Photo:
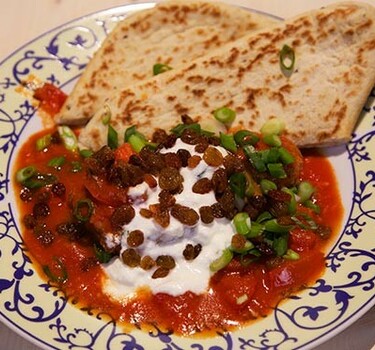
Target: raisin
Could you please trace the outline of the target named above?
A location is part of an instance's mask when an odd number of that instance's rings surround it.
[[[33,197],[32,191],[28,188],[27,187],[23,187],[20,192],[20,199],[25,202],[31,201]]]
[[[162,144],[163,147],[167,149],[171,148],[175,145],[177,138],[178,137],[174,134],[169,134],[171,135],[168,135],[166,139]]]
[[[216,218],[223,218],[225,216],[225,212],[220,203],[219,204],[218,202],[211,205],[212,213],[215,219]]]
[[[57,226],[56,230],[58,234],[64,235],[68,237],[71,241],[76,241],[84,236],[84,232],[82,224],[75,223],[71,222],[65,222],[67,223],[62,223]]]
[[[279,217],[288,215],[289,209],[288,210],[289,202],[291,197],[290,194],[280,190],[270,190],[267,194],[267,200],[269,209],[268,209],[271,214],[275,217]]]
[[[64,184],[60,182],[59,182],[52,184],[52,193],[57,196],[60,197],[62,197],[66,192],[66,188]]]
[[[199,208],[200,217],[202,222],[206,224],[210,224],[214,220],[213,209],[209,206],[203,206]]]
[[[201,243],[194,246],[191,244],[187,244],[183,252],[183,255],[186,260],[194,260],[200,253],[202,249]]]
[[[120,167],[119,168],[120,176],[122,184],[124,187],[135,186],[143,182],[145,173],[140,167],[130,164],[126,164]]]
[[[225,190],[228,186],[228,180],[227,175],[224,169],[220,168],[213,173],[213,174],[211,182],[212,182],[213,189],[216,194],[219,194],[224,193]]]
[[[201,178],[193,185],[192,190],[194,193],[203,194],[209,193],[212,189],[212,185],[211,180],[210,180],[207,178]]]
[[[166,141],[168,135],[167,134],[165,130],[161,129],[156,129],[153,134],[152,137],[152,142],[159,144],[165,142],[165,139]]]
[[[188,167],[192,169],[196,167],[197,165],[198,167],[198,165],[202,159],[200,156],[196,155],[192,156],[188,159]]]
[[[203,159],[208,165],[216,167],[221,165],[222,163],[223,165],[223,157],[220,151],[214,147],[210,146],[205,150],[205,151],[203,155]]]
[[[188,161],[191,156],[190,152],[187,150],[183,149],[179,149],[177,152],[177,154],[179,157],[181,161],[181,166],[183,167],[187,167],[188,165]]]
[[[317,229],[314,231],[321,239],[325,240],[329,238],[331,236],[332,232],[331,228],[327,226],[322,225],[318,225]]]
[[[209,144],[215,146],[219,146],[221,143],[220,138],[216,136],[212,136],[208,138],[208,140]]]
[[[166,209],[172,207],[176,202],[176,200],[174,196],[169,192],[165,190],[163,190],[158,194],[160,204],[163,209]]]
[[[166,190],[175,192],[180,190],[182,186],[183,178],[177,169],[171,167],[167,167],[163,169],[162,169],[159,175],[159,179],[158,180],[160,188]]]
[[[182,132],[181,139],[184,143],[192,145],[194,145],[198,143],[200,139],[200,135],[194,130],[189,128],[187,129],[186,129]]]
[[[153,217],[153,213],[148,209],[144,208],[141,208],[140,211],[140,215],[145,218],[151,218]]]
[[[166,268],[160,267],[156,269],[152,275],[152,277],[153,279],[162,278],[166,277],[169,273],[170,270]]]
[[[201,142],[196,145],[194,149],[196,152],[200,153],[204,153],[207,148],[208,148],[209,144],[207,141],[205,142]]]
[[[157,182],[155,178],[150,174],[145,174],[144,176],[144,180],[150,188],[155,188],[157,186]]]
[[[249,216],[251,220],[256,220],[260,213],[260,211],[254,207],[251,203],[247,203],[243,208],[242,211],[247,213]]]
[[[217,201],[221,204],[225,214],[225,217],[231,220],[233,218],[237,211],[235,205],[235,197],[232,191],[228,188],[227,188]]]
[[[166,166],[174,168],[179,169],[182,167],[182,163],[180,157],[175,153],[171,152],[169,153],[165,153],[164,156]]]
[[[230,175],[235,172],[241,172],[245,170],[245,166],[243,161],[235,156],[236,155],[229,154],[225,156],[223,160],[223,164],[228,175]]]
[[[143,147],[139,154],[140,157],[143,163],[143,167],[149,172],[155,175],[157,175],[161,169],[165,168],[165,166],[164,155],[157,153],[153,152],[153,151],[146,147]]]
[[[175,261],[173,257],[169,255],[161,255],[157,257],[156,261],[156,265],[160,267],[166,268],[170,270],[174,268],[176,266]]]
[[[147,255],[143,257],[140,262],[140,267],[145,270],[149,270],[155,266],[156,264],[155,260],[151,257],[148,255]]]
[[[36,226],[37,222],[37,221],[33,215],[34,214],[28,214],[24,216],[23,221],[24,224],[27,229],[32,229]]]
[[[149,206],[149,207],[153,217],[157,224],[164,228],[168,227],[170,222],[170,217],[169,212],[168,210],[163,208],[160,204],[153,204]]]
[[[134,249],[133,248],[129,248],[125,250],[124,250],[121,255],[123,262],[130,267],[136,267],[140,265],[141,257],[138,252]]]
[[[199,220],[199,216],[195,210],[191,208],[177,204],[176,204],[172,207],[171,214],[172,216],[183,224],[186,225],[191,226],[195,225],[198,221]]]
[[[36,203],[33,208],[33,214],[36,219],[42,217],[47,217],[49,214],[50,216],[50,209],[47,203]]]
[[[236,234],[234,235],[233,235],[231,240],[231,244],[234,249],[239,249],[239,250],[244,248],[247,240],[246,240],[245,236],[244,236],[240,234]]]
[[[130,232],[127,237],[127,242],[128,246],[133,247],[137,247],[141,245],[144,241],[144,235],[142,231],[140,230],[134,230]]]
[[[135,215],[135,211],[133,207],[129,204],[125,204],[115,209],[112,215],[110,220],[113,228],[117,229],[121,229],[124,225],[128,224],[131,222]]]

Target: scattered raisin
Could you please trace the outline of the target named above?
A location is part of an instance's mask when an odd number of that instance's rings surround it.
[[[32,229],[36,226],[37,222],[37,221],[33,215],[34,214],[28,214],[24,216],[23,221],[24,224],[27,229]]]
[[[191,156],[188,160],[188,167],[192,169],[196,167],[197,165],[198,167],[198,165],[202,159],[201,157],[197,155],[195,155]]]
[[[124,250],[121,255],[123,262],[130,267],[136,267],[140,265],[141,257],[138,252],[134,249],[133,248],[129,248],[125,250]]]
[[[112,215],[110,220],[113,228],[116,229],[120,229],[125,225],[130,223],[134,217],[135,216],[135,212],[134,208],[130,205],[129,204],[125,204],[115,209]]]
[[[32,191],[28,188],[27,187],[23,187],[20,192],[20,199],[25,202],[31,201],[33,197]]]
[[[205,142],[201,142],[196,145],[194,149],[196,152],[200,153],[204,153],[207,148],[208,148],[209,144],[207,141]]]
[[[141,216],[145,218],[152,218],[153,214],[151,211],[145,208],[141,208],[139,213],[140,213]]]
[[[171,214],[172,216],[183,224],[186,225],[191,226],[195,225],[198,221],[199,220],[199,216],[195,210],[191,208],[177,204],[176,204],[172,207]]]
[[[163,141],[162,146],[167,149],[171,148],[175,145],[177,138],[178,137],[174,134],[169,134],[166,139],[167,140]]]
[[[62,197],[66,192],[66,188],[64,184],[60,182],[59,182],[52,184],[52,193],[57,196],[60,197]]]
[[[156,129],[153,134],[152,137],[152,142],[159,144],[165,142],[165,139],[166,141],[168,135],[167,134],[165,130],[161,129]]]
[[[194,130],[190,128],[187,128],[182,132],[181,139],[183,142],[188,144],[193,145],[197,144],[201,138],[199,134]]]
[[[317,229],[314,231],[321,239],[325,240],[329,238],[331,236],[332,232],[331,228],[327,226],[322,225],[318,225]]]
[[[160,267],[156,269],[152,275],[152,277],[153,279],[162,278],[166,277],[169,273],[170,270],[166,268]]]
[[[174,268],[176,266],[175,261],[173,257],[169,255],[161,255],[157,257],[156,261],[156,265],[160,267],[166,268],[170,270]]]
[[[208,165],[217,167],[223,164],[223,157],[220,151],[214,147],[210,146],[205,150],[205,151],[203,155],[203,159]]]
[[[176,203],[176,199],[175,198],[169,191],[163,190],[158,194],[160,204],[163,209],[166,209],[171,207]]]
[[[180,158],[176,153],[170,152],[164,154],[165,163],[167,167],[171,167],[174,168],[179,169],[182,167],[182,163]]]
[[[206,224],[210,224],[214,220],[213,209],[209,206],[203,206],[199,208],[200,217],[202,222]]]
[[[177,154],[179,157],[181,161],[181,166],[183,167],[187,167],[188,165],[188,161],[191,156],[190,152],[187,150],[183,149],[179,149],[177,152]]]
[[[210,179],[206,178],[201,178],[193,185],[192,190],[194,193],[203,194],[209,193],[212,189],[212,184]]]
[[[152,213],[152,215],[157,224],[164,228],[168,227],[170,222],[170,218],[169,211],[165,208],[164,208],[159,204],[151,204],[149,207],[149,208]]]
[[[150,174],[145,174],[144,176],[144,180],[150,188],[155,188],[157,185],[157,180]]]
[[[225,216],[225,212],[220,203],[217,202],[211,205],[212,213],[215,219],[216,218],[223,218]]]
[[[244,162],[240,159],[236,157],[236,156],[232,154],[229,154],[225,156],[223,160],[223,164],[228,175],[230,175],[234,173],[235,172],[241,172],[245,170]]]
[[[187,244],[183,252],[183,255],[186,260],[194,260],[200,253],[202,249],[201,243],[194,246],[191,244]]]
[[[143,257],[140,262],[140,267],[145,270],[149,270],[155,266],[156,264],[155,260],[151,257],[148,255],[147,255]]]
[[[171,167],[167,167],[162,169],[159,175],[159,179],[158,180],[160,188],[166,190],[175,192],[180,190],[182,186],[183,178],[177,169]]]
[[[141,245],[144,241],[144,235],[142,231],[140,230],[134,230],[130,232],[129,233],[127,237],[127,242],[128,246],[133,247],[137,247]]]
[[[42,217],[47,217],[49,214],[50,216],[50,209],[47,203],[36,203],[33,208],[33,214],[36,219]]]
[[[216,170],[215,171],[213,174],[211,182],[212,182],[213,189],[216,194],[219,194],[224,193],[225,190],[228,186],[228,180],[227,175],[224,169],[222,168],[220,168]]]
[[[247,240],[246,240],[245,236],[244,236],[240,234],[235,234],[232,236],[231,243],[232,247],[235,249],[239,249],[239,250],[244,248]]]

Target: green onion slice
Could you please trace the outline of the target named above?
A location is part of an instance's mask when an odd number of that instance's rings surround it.
[[[57,267],[60,272],[59,276],[53,273],[48,265],[45,265],[41,268],[43,268],[43,272],[46,274],[50,281],[61,284],[66,282],[68,278],[68,274],[65,266],[61,259],[57,257],[54,258]]]
[[[228,124],[232,123],[235,119],[236,115],[236,112],[235,111],[231,109],[226,107],[221,107],[223,108],[216,109],[213,113],[215,119],[224,124]]]
[[[31,177],[23,181],[23,185],[28,188],[33,189],[40,188],[51,184],[55,182],[56,181],[56,177],[54,175],[50,174],[36,174]]]
[[[272,118],[265,122],[263,126],[261,128],[261,132],[263,136],[270,135],[270,134],[279,135],[285,130],[285,123],[281,120],[277,118]]]
[[[90,199],[86,198],[78,201],[75,206],[73,211],[74,215],[77,219],[78,220],[82,222],[87,222],[90,218],[93,212],[94,208],[93,202]]]
[[[267,179],[263,179],[260,181],[260,185],[262,192],[262,193],[266,194],[271,190],[275,190],[277,189],[277,185],[272,181]]]
[[[66,159],[65,156],[57,156],[59,157],[55,157],[50,160],[47,165],[50,167],[56,168],[57,169],[61,167],[65,162]]]
[[[237,233],[242,235],[246,235],[250,232],[251,228],[251,221],[249,215],[245,212],[240,212],[235,215],[233,219],[233,223],[235,227],[235,229]]]
[[[104,113],[102,115],[102,121],[103,125],[108,125],[110,122],[112,114],[111,111],[110,107],[106,104],[104,106]]]
[[[102,246],[98,244],[94,244],[94,251],[95,255],[100,263],[107,263],[111,260],[112,256],[113,255],[109,253],[104,250]]]
[[[280,158],[283,164],[286,165],[293,163],[295,160],[294,156],[288,151],[283,147],[281,147],[280,146],[279,151]]]
[[[153,74],[154,76],[163,73],[172,69],[173,68],[165,64],[159,63],[156,64],[154,64],[153,69]]]
[[[277,222],[277,219],[270,219],[272,220],[267,220],[264,224],[265,230],[270,232],[279,233],[286,233],[288,232],[296,226],[292,225],[282,225]]]
[[[220,138],[221,146],[230,151],[233,153],[236,153],[237,151],[237,146],[233,135],[231,134],[220,133]]]
[[[315,189],[312,185],[312,184],[306,181],[302,181],[298,186],[297,196],[299,197],[299,201],[300,203],[304,203],[306,200],[310,199],[312,195],[315,191]]]
[[[210,269],[212,272],[216,272],[222,269],[228,265],[232,259],[233,257],[233,252],[228,248],[226,248],[222,253],[222,255],[211,263],[210,265]]]
[[[251,228],[248,234],[247,235],[248,238],[253,238],[258,237],[263,233],[265,229],[264,225],[255,221],[254,220],[251,224]]]
[[[36,149],[39,151],[41,151],[48,147],[51,144],[52,140],[52,136],[51,134],[47,134],[42,137],[38,139],[37,138],[36,145]]]
[[[287,236],[283,235],[282,236],[275,238],[273,242],[272,247],[275,252],[277,256],[282,256],[286,254],[288,249],[288,240]]]
[[[78,149],[78,142],[77,138],[75,134],[71,128],[67,126],[60,126],[57,128],[60,136],[66,149],[72,151],[77,151]]]
[[[71,164],[71,171],[74,173],[80,172],[82,170],[82,166],[81,162],[77,161],[72,161]]]
[[[282,69],[288,71],[292,71],[294,67],[295,61],[295,53],[293,49],[289,46],[285,44],[284,44],[282,48],[279,53],[279,57],[280,65]]]
[[[282,144],[281,140],[279,136],[275,134],[268,134],[263,137],[264,144],[265,143],[270,146],[276,147],[280,147]]]
[[[241,198],[244,198],[246,189],[246,178],[244,174],[242,173],[234,173],[230,176],[229,181],[229,185],[234,194]]]
[[[269,172],[273,178],[281,179],[282,178],[286,178],[287,176],[282,163],[269,163],[268,165],[267,163],[267,167],[269,171]]]
[[[291,260],[299,260],[300,257],[298,253],[291,249],[287,249],[287,251],[283,256],[284,259]]]
[[[109,124],[108,125],[107,138],[107,142],[108,146],[112,149],[116,149],[118,146],[118,134],[116,130]]]
[[[254,145],[260,140],[259,136],[254,133],[247,130],[239,130],[234,134],[234,138],[236,142],[239,146],[250,145]]]
[[[79,151],[80,155],[84,158],[87,158],[93,155],[95,153],[91,150],[87,149],[83,149]]]
[[[32,177],[37,174],[37,169],[33,166],[28,166],[21,169],[16,172],[16,178],[17,182],[21,183],[25,183],[24,182]]]
[[[306,207],[312,209],[314,213],[319,214],[321,210],[319,205],[318,205],[311,200],[309,199],[307,200],[302,204]]]

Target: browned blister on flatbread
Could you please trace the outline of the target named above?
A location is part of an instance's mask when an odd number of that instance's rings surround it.
[[[177,68],[252,31],[271,26],[276,21],[268,17],[250,12],[230,5],[197,0],[189,1],[174,0],[160,3],[154,8],[138,12],[120,22],[105,40],[88,65],[56,118],[59,124],[85,124],[103,104],[106,99],[125,86],[130,86],[153,76],[153,65],[158,62]]]
[[[179,69],[173,70],[120,91],[106,102],[112,113],[111,125],[121,133],[127,126],[136,125],[141,132],[150,135],[157,128],[169,129],[179,122],[181,114],[188,114],[198,122],[212,118],[212,111],[225,105],[236,111],[237,116],[232,126],[258,130],[270,118],[277,117],[285,121],[287,133],[298,146],[317,146],[335,144],[348,141],[364,104],[375,83],[375,9],[367,4],[352,2],[336,4],[295,17],[269,29],[248,35],[229,44],[212,54],[204,56]],[[107,128],[100,120],[104,109],[100,109],[81,133],[80,142],[96,150],[106,142]],[[286,74],[280,68],[279,53],[285,43],[295,51],[295,65],[291,74]]]

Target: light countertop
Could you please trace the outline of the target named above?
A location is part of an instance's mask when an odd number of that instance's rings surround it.
[[[0,0],[0,62],[22,45],[50,29],[71,20],[97,11],[130,3],[136,3],[142,1],[119,0],[11,0]],[[370,350],[375,343],[375,308],[372,309],[341,333],[318,347],[319,350],[330,350],[334,349],[347,350]],[[326,4],[336,2],[331,0],[307,0],[303,1],[281,0],[265,0],[261,1],[251,0],[239,0],[233,1],[227,0],[227,2],[246,6],[284,17],[299,13],[303,9],[311,9]],[[40,348],[25,340],[4,325],[0,324],[0,350],[36,350]],[[375,5],[375,0],[366,0],[371,4]]]

